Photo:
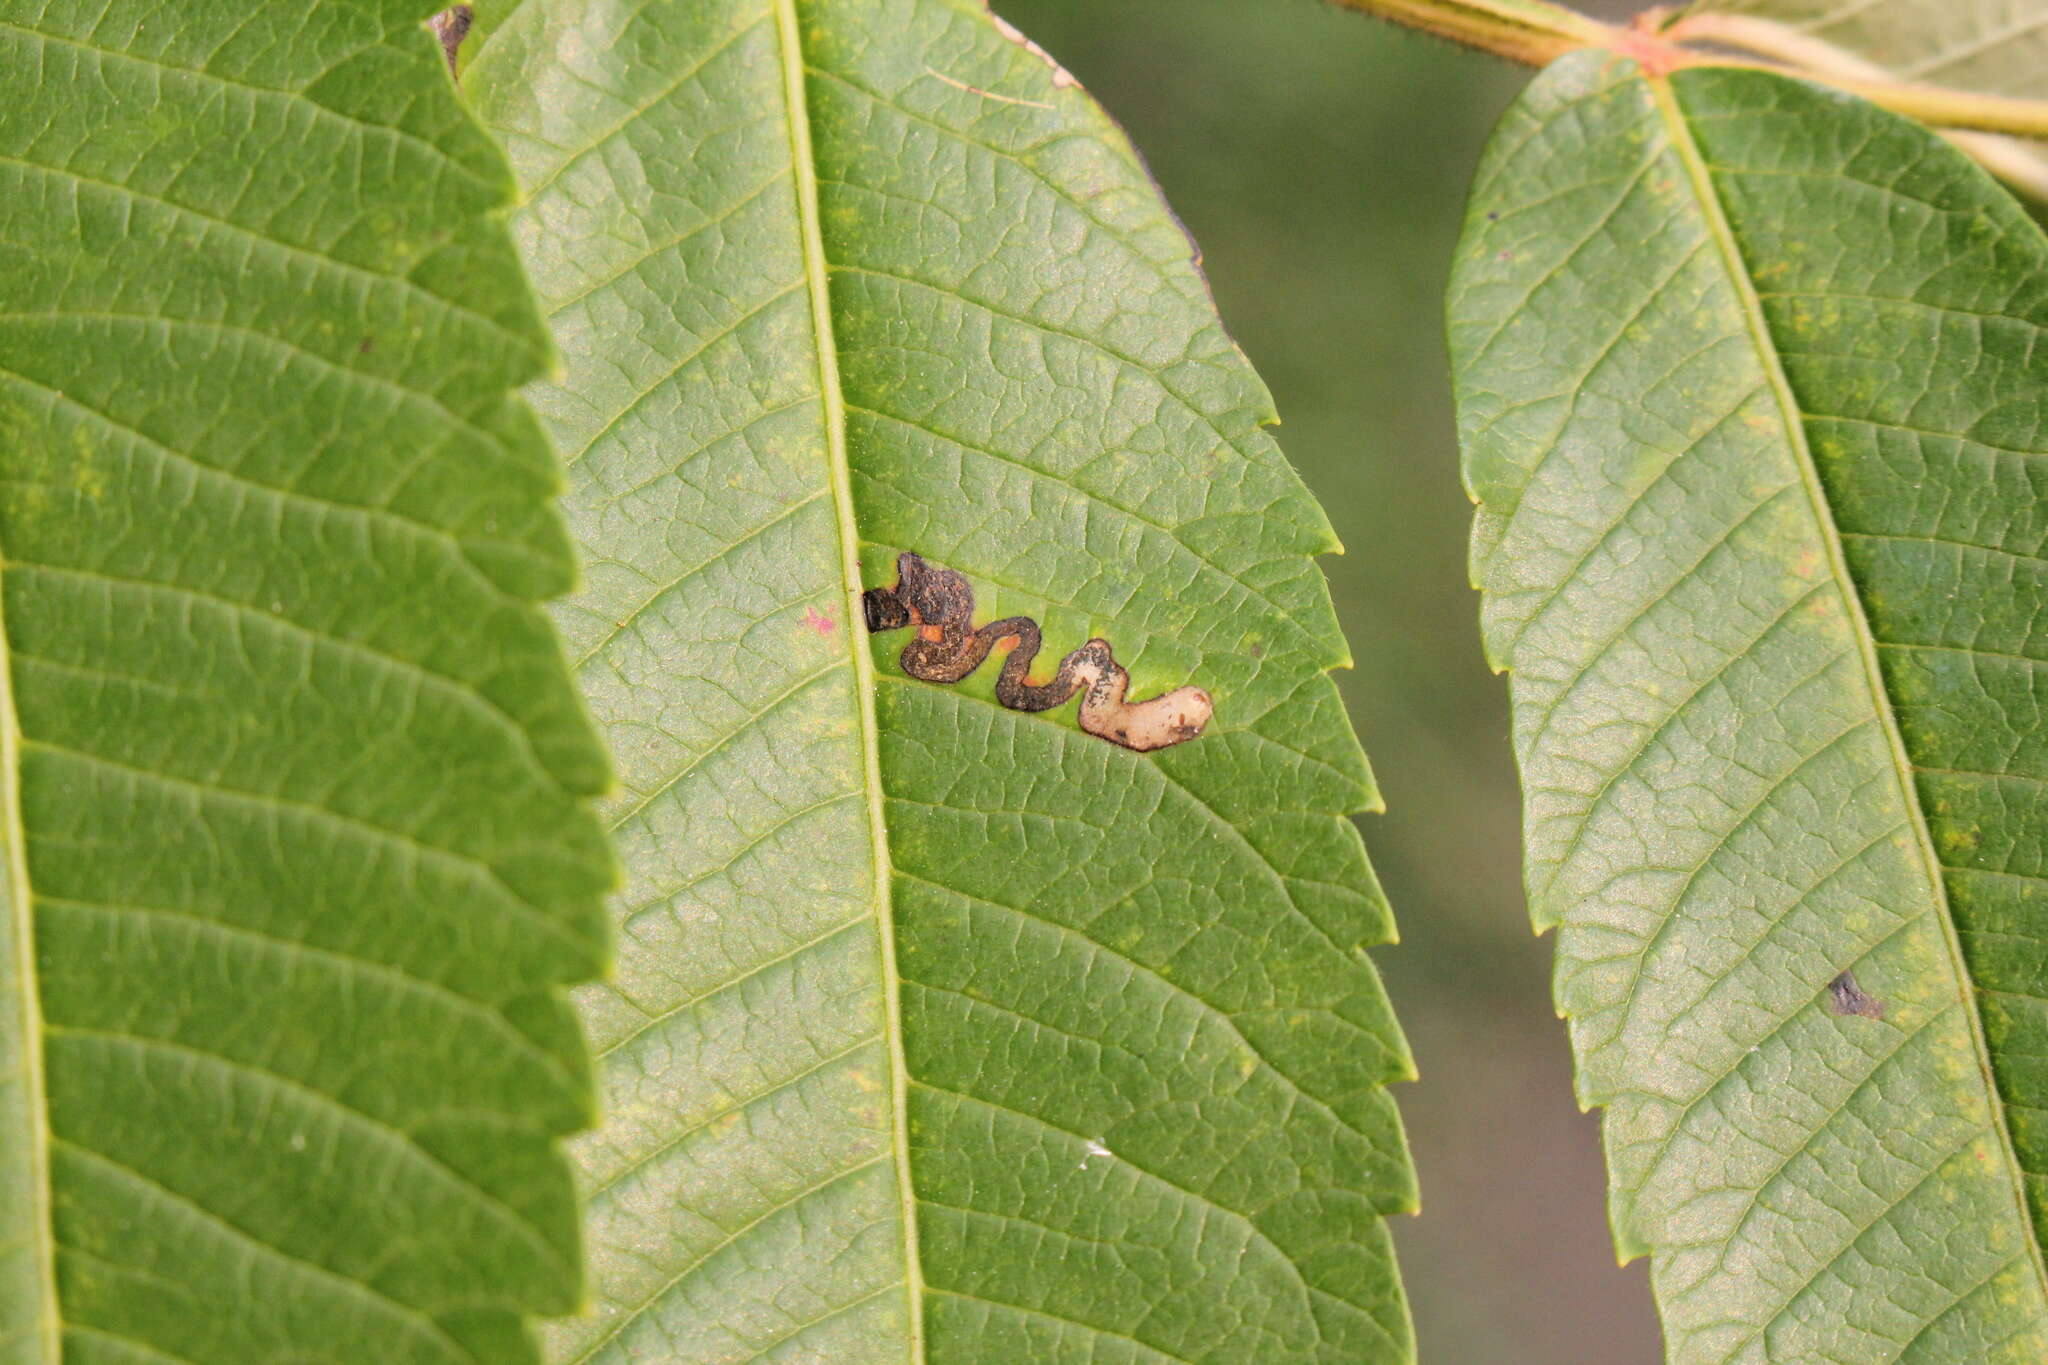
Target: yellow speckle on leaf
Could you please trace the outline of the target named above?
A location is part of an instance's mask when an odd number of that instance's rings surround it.
[[[72,443],[75,454],[73,466],[73,481],[78,492],[89,501],[100,502],[106,497],[107,486],[105,475],[96,465],[95,452],[89,436],[82,426],[72,431]]]

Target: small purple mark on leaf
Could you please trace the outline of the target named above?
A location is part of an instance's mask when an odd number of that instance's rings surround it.
[[[806,607],[802,624],[822,637],[829,636],[837,627],[837,622],[829,612],[821,613],[814,608]]]
[[[1885,1012],[1883,1002],[1863,991],[1858,984],[1852,971],[1845,970],[1831,980],[1827,987],[1831,1010],[1838,1015],[1882,1019]]]

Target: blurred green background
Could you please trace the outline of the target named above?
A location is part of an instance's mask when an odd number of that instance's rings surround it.
[[[1339,678],[1390,807],[1361,825],[1402,924],[1403,943],[1376,953],[1423,1075],[1397,1091],[1421,1174],[1424,1214],[1395,1224],[1424,1361],[1432,1365],[1645,1365],[1661,1356],[1642,1263],[1618,1270],[1605,1227],[1596,1121],[1575,1109],[1566,1036],[1548,1001],[1549,943],[1532,938],[1518,882],[1518,814],[1503,685],[1484,665],[1463,561],[1470,508],[1460,488],[1442,330],[1442,294],[1466,188],[1489,128],[1528,74],[1311,0],[995,0],[995,7],[1064,63],[1128,130],[1199,244],[1225,321],[1277,396],[1281,444],[1328,510],[1349,552],[1324,564],[1358,667]]]

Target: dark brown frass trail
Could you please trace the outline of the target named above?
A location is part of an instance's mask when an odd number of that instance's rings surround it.
[[[916,632],[901,653],[899,663],[911,678],[950,685],[972,674],[998,645],[1010,644],[995,686],[996,699],[1007,708],[1029,712],[1046,711],[1082,694],[1078,721],[1085,732],[1139,752],[1167,747],[1199,736],[1214,712],[1207,691],[1188,685],[1141,702],[1128,702],[1129,673],[1114,660],[1110,643],[1096,637],[1065,656],[1050,683],[1027,682],[1028,672],[1044,641],[1037,621],[1018,615],[973,627],[974,591],[962,573],[933,566],[912,551],[898,556],[898,581],[893,587],[868,589],[862,597],[867,629],[877,633],[912,627]]]

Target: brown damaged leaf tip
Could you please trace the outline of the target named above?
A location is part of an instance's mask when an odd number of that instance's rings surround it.
[[[1085,732],[1141,753],[1178,744],[1199,736],[1213,714],[1213,702],[1205,690],[1188,685],[1138,703],[1125,700],[1130,679],[1105,640],[1093,638],[1063,658],[1052,681],[1035,685],[1026,678],[1043,642],[1038,622],[1020,615],[973,627],[974,591],[963,574],[934,566],[913,552],[898,556],[898,581],[893,587],[868,589],[863,596],[864,617],[871,633],[915,628],[899,662],[911,678],[953,685],[973,673],[998,645],[1011,645],[994,687],[997,700],[1007,708],[1029,712],[1049,710],[1081,694],[1078,723]]]
[[[473,24],[473,11],[471,5],[457,4],[434,15],[430,22],[432,28],[442,47],[451,75],[456,72],[458,51]]]

